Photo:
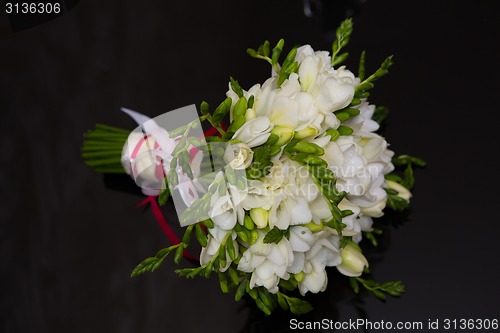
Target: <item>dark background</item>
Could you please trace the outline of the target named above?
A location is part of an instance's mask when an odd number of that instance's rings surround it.
[[[391,111],[384,134],[395,151],[424,157],[429,167],[416,172],[417,183],[410,213],[406,217],[388,216],[380,249],[367,251],[375,281],[402,279],[408,291],[402,298],[381,302],[367,294],[355,298],[334,268],[327,291],[311,298],[316,310],[301,320],[367,318],[372,321],[422,321],[426,325],[428,319],[500,318],[499,260],[498,175],[499,112],[498,99],[500,20],[498,1],[324,1],[323,12],[307,18],[299,1],[81,1],[63,15],[43,24],[13,32],[2,7],[0,18],[0,169],[1,212],[0,237],[0,332],[107,332],[272,332],[287,331],[288,318],[279,311],[269,319],[220,292],[216,279],[185,280],[175,276],[173,263],[167,260],[159,271],[133,279],[128,276],[137,263],[169,244],[150,212],[134,207],[143,199],[139,195],[105,186],[103,178],[86,167],[79,155],[83,133],[98,122],[130,129],[135,126],[119,109],[122,105],[152,116],[205,99],[215,105],[224,98],[230,74],[246,88],[269,77],[268,64],[248,57],[244,51],[268,39],[275,42],[283,36],[289,45],[309,43],[316,49],[330,50],[331,31],[345,15],[354,15],[355,30],[350,42],[348,66],[355,71],[360,51],[367,49],[367,72],[374,71],[387,55],[395,54],[395,64],[387,77],[377,83],[370,102],[388,106]]]

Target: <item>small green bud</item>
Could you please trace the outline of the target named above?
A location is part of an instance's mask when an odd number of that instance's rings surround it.
[[[223,293],[228,293],[229,290],[227,280],[225,274],[221,272],[219,272],[218,275],[221,289]]]
[[[315,128],[311,127],[307,127],[299,131],[296,131],[294,137],[296,139],[303,139],[308,137],[317,135],[318,134],[318,130]]]
[[[294,132],[290,127],[284,126],[278,126],[280,125],[276,126],[272,129],[271,133],[278,136],[278,139],[275,145],[280,146],[282,146],[286,144],[292,140],[294,136]]]
[[[255,118],[256,117],[256,113],[252,108],[248,108],[246,111],[245,116],[245,122],[249,121],[250,120]]]
[[[349,127],[341,125],[337,130],[338,130],[339,134],[344,136],[351,135],[353,133],[353,129]]]
[[[244,222],[244,227],[249,230],[253,230],[255,227],[255,225],[251,217],[247,215],[245,215]]]
[[[335,113],[335,115],[340,122],[343,122],[349,119],[350,117],[350,116],[347,112],[341,111],[343,112],[339,112]]]
[[[265,228],[268,224],[269,212],[266,210],[262,208],[254,208],[250,210],[250,216],[259,229],[261,229]]]
[[[305,273],[303,272],[301,272],[297,274],[294,274],[294,277],[297,282],[301,283],[305,278]]]
[[[326,131],[326,135],[329,135],[331,137],[330,141],[336,141],[340,135],[340,134],[337,130],[333,129],[331,129]]]
[[[319,231],[323,230],[323,223],[317,224],[313,222],[309,222],[309,223],[302,225],[302,226],[307,228],[312,232],[314,233]]]
[[[345,113],[346,111],[349,115],[349,116],[353,117],[359,115],[360,111],[359,109],[355,108],[347,108],[349,109],[345,109]]]

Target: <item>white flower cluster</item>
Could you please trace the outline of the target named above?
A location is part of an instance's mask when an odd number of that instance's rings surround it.
[[[278,85],[279,75],[273,75],[261,85],[257,83],[247,91],[242,91],[243,98],[254,101],[244,112],[244,122],[234,133],[222,156],[227,168],[240,177],[252,166],[257,155],[256,150],[267,142],[273,135],[278,138],[275,147],[282,149],[272,156],[268,170],[259,177],[244,178],[246,186],[242,187],[228,180],[224,172],[219,170],[208,188],[207,215],[214,224],[208,230],[208,239],[200,254],[201,266],[211,263],[224,250],[224,259],[215,270],[225,273],[231,265],[239,271],[251,274],[249,287],[263,286],[272,294],[278,293],[280,281],[293,277],[301,294],[323,292],[327,285],[326,267],[337,267],[338,271],[347,276],[360,276],[368,264],[358,245],[363,233],[372,231],[373,218],[381,217],[387,201],[386,187],[396,190],[403,199],[408,201],[411,195],[406,189],[397,183],[385,180],[385,176],[395,168],[391,162],[393,154],[384,138],[376,133],[380,125],[372,119],[376,108],[363,98],[360,103],[351,104],[361,80],[344,67],[333,68],[328,52],[321,51],[315,52],[308,44],[297,49],[295,60],[299,68]],[[319,157],[336,178],[336,191],[348,193],[336,205],[339,211],[350,212],[340,219],[345,226],[341,233],[328,222],[333,220],[332,204],[323,195],[321,186],[311,174],[309,169],[286,154],[284,148],[293,138],[322,151]],[[149,161],[147,165],[140,156],[150,156],[149,146],[167,163],[177,141],[166,137],[162,147],[151,137],[136,133],[129,138],[122,159],[128,173],[140,174],[148,182],[162,182],[164,169]],[[190,207],[199,197],[195,183],[180,172],[178,188],[185,205]],[[227,97],[231,98],[231,114],[235,109],[241,95],[234,91],[230,83]],[[201,155],[197,154],[190,164],[195,176],[200,174]],[[348,107],[356,111],[347,119],[339,119],[336,112]],[[275,229],[283,235],[275,241],[266,241],[266,236]],[[347,245],[341,246],[342,236],[353,238]],[[244,228],[249,232],[242,238],[237,228]],[[228,253],[228,241],[236,251]],[[341,127],[351,129],[340,134]]]
[[[232,242],[238,242],[234,228],[237,223],[243,226],[246,215],[250,216],[256,227],[255,239],[251,244],[240,241],[242,254],[237,265],[238,270],[251,273],[250,288],[262,286],[272,293],[278,292],[280,279],[288,280],[292,274],[301,293],[324,291],[327,285],[326,267],[336,266],[341,273],[348,276],[359,276],[369,264],[356,244],[361,240],[361,231],[372,231],[372,218],[382,216],[387,200],[385,175],[394,169],[391,160],[393,154],[384,138],[375,133],[379,126],[372,118],[375,107],[364,100],[358,105],[352,107],[359,109],[359,114],[342,123],[353,130],[351,135],[342,135],[335,140],[326,131],[333,129],[338,129],[342,122],[333,113],[350,105],[360,80],[343,66],[336,69],[332,68],[329,53],[322,51],[316,52],[308,45],[299,48],[295,59],[299,66],[298,73],[293,73],[277,88],[277,76],[270,77],[262,86],[258,84],[243,92],[245,98],[254,97],[254,105],[246,110],[244,124],[232,137],[240,142],[225,154],[226,162],[235,169],[245,169],[251,165],[253,155],[252,149],[265,143],[273,132],[285,143],[293,138],[316,144],[324,150],[323,159],[337,179],[337,189],[348,193],[338,205],[340,210],[349,210],[353,213],[341,219],[346,226],[341,235],[353,237],[353,242],[343,248],[340,247],[340,236],[336,230],[323,224],[333,218],[331,208],[306,168],[281,153],[273,157],[270,172],[258,180],[250,180],[248,190],[243,193],[229,183],[225,195],[212,197],[212,215],[215,226],[209,230],[209,245],[202,251],[201,264],[207,263],[216,252],[223,238],[231,234]],[[267,232],[276,227],[289,233],[289,237],[283,237],[277,242],[263,242]],[[231,98],[233,109],[239,98],[230,86],[227,96]]]

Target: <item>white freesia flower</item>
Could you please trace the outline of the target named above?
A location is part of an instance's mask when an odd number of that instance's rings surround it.
[[[325,139],[330,137],[328,136],[314,140],[315,143],[319,145],[324,149],[325,153],[323,157],[328,163],[329,167],[334,173],[337,178],[337,188],[348,193],[347,197],[352,204],[359,206],[363,215],[374,217],[379,217],[383,215],[382,211],[385,207],[387,195],[384,189],[384,175],[392,171],[394,167],[390,161],[393,155],[392,151],[387,149],[387,144],[383,138],[377,135],[370,138],[362,138],[351,136],[341,136],[337,141],[331,142]]]
[[[238,218],[237,212],[237,208],[233,201],[234,196],[230,193],[224,178],[223,172],[221,170],[216,176],[213,182],[209,187],[209,192],[215,185],[217,189],[210,199],[210,207],[209,216],[216,226],[224,230],[233,230]]]
[[[223,240],[227,237],[230,238],[225,241],[228,242],[233,242],[234,247],[236,256],[240,255],[239,254],[239,245],[236,240],[236,233],[232,231],[222,230],[216,226],[213,228],[209,229],[209,233],[207,236],[207,246],[202,248],[200,256],[200,264],[203,265],[210,261],[218,251],[220,247]],[[228,269],[232,262],[232,261],[226,249],[226,265],[218,267],[222,273]],[[231,233],[231,235],[227,234]]]
[[[354,90],[359,80],[356,79],[353,74],[343,66],[336,70],[331,70],[325,73],[320,74],[317,79],[318,82],[315,87],[312,93],[315,98],[316,105],[321,112],[326,113],[332,112],[343,108],[350,104],[354,96]]]
[[[268,186],[273,195],[272,206],[269,212],[269,225],[272,229],[275,226],[285,231],[290,225],[296,225],[309,223],[312,219],[312,214],[308,203],[314,201],[319,194],[319,190],[312,180],[308,171],[297,163],[285,157],[274,158],[270,172],[263,180]]]
[[[375,109],[375,105],[369,105],[369,102],[363,101],[362,103],[354,107],[360,109],[360,114],[357,116],[349,118],[348,120],[344,122],[344,125],[349,127],[353,129],[354,135],[362,137],[373,137],[378,135],[373,133],[379,129],[379,124],[372,119]]]
[[[270,121],[268,117],[258,116],[244,123],[234,134],[232,138],[239,140],[247,145],[251,148],[264,144],[268,139],[271,133],[270,133],[274,125]]]
[[[339,265],[341,261],[339,246],[339,237],[334,233],[332,229],[326,227],[323,231],[318,232],[315,236],[315,241],[310,248],[305,254],[304,269],[303,271],[305,274],[302,280],[298,285],[300,293],[304,295],[309,291],[315,293],[325,290],[328,282],[327,274],[325,268]]]
[[[259,180],[247,180],[247,184],[246,195],[242,201],[241,206],[247,211],[253,208],[262,208],[266,210],[270,209],[272,205],[272,192],[268,188],[267,184]]]
[[[247,144],[243,143],[238,143],[234,144],[228,144],[225,151],[224,156],[224,160],[228,166],[236,170],[243,170],[247,168],[251,165],[253,157],[253,152]]]
[[[259,230],[259,236],[256,242],[243,253],[238,265],[238,270],[252,274],[250,281],[250,288],[257,286],[263,286],[271,293],[277,293],[279,289],[278,286],[280,279],[289,280],[288,267],[293,264],[294,256],[289,241],[284,237],[277,243],[270,243],[268,244],[263,242],[266,232]]]

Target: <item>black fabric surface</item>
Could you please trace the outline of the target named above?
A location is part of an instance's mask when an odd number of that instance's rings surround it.
[[[98,123],[133,129],[134,123],[118,110],[124,106],[152,116],[206,99],[212,106],[223,100],[229,76],[233,76],[246,88],[269,77],[269,66],[244,54],[247,47],[257,47],[263,40],[284,37],[288,45],[309,43],[316,49],[330,50],[331,31],[345,15],[354,14],[355,30],[350,42],[348,66],[355,72],[360,51],[367,50],[367,71],[374,71],[387,55],[394,54],[395,63],[388,76],[378,81],[369,101],[387,106],[391,111],[383,132],[394,151],[423,157],[428,163],[427,169],[415,171],[417,180],[411,211],[403,216],[386,216],[380,248],[367,254],[376,281],[402,279],[408,290],[403,297],[382,302],[367,294],[355,297],[335,269],[331,270],[328,290],[309,297],[316,309],[300,320],[330,319],[338,322],[362,317],[374,321],[422,321],[426,328],[428,320],[498,318],[500,313],[498,256],[500,251],[498,208],[498,97],[500,18],[497,1],[367,1],[363,3],[324,0],[323,10],[329,14],[304,17],[302,1],[79,1],[62,16],[37,26],[13,32],[3,11],[0,15],[0,158],[1,202],[0,245],[0,332],[74,332],[288,332],[289,317],[279,311],[267,319],[246,302],[235,303],[232,295],[221,294],[216,278],[187,280],[176,276],[174,263],[168,259],[157,272],[132,279],[128,276],[137,263],[169,244],[150,211],[135,207],[143,197],[128,190],[129,179],[105,179],[85,166],[79,154],[84,132]],[[168,219],[175,219],[171,205],[164,210]]]

